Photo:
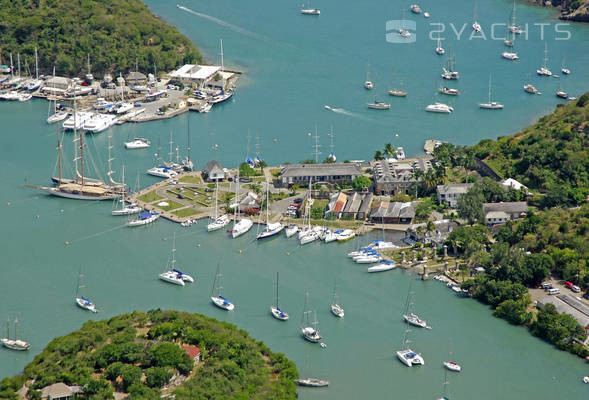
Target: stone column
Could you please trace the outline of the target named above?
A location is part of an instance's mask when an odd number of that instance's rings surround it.
[[[413,248],[412,253],[412,259],[413,263],[416,263],[417,259],[416,254],[416,252]]]
[[[443,248],[443,259],[447,258],[448,254],[447,256],[447,245],[444,245]]]
[[[429,278],[427,271],[427,265],[423,265],[423,271],[422,280],[428,280]]]
[[[401,252],[402,258],[402,264],[405,264],[406,262],[406,255],[405,251],[403,251]]]

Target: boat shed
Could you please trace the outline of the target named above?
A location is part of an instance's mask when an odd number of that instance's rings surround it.
[[[327,211],[325,213],[325,217],[329,219],[332,218],[340,218],[348,200],[348,196],[343,192],[339,192],[332,195],[329,203]]]
[[[356,216],[357,219],[363,220],[367,218],[369,216],[371,208],[372,201],[374,196],[373,193],[368,193],[370,194],[367,194],[363,197],[361,205]]]
[[[362,196],[359,193],[355,192],[353,194],[348,201],[346,205],[342,214],[342,217],[349,218],[356,218],[356,216],[361,205],[362,200]]]
[[[142,73],[138,71],[131,71],[125,78],[126,83],[130,86],[137,85],[143,85],[147,83],[147,77]]]
[[[73,82],[71,79],[63,77],[55,76],[45,81],[42,91],[54,93],[59,94],[63,94],[68,90],[72,88]]]
[[[415,208],[411,202],[395,202],[383,201],[376,204],[371,210],[369,218],[374,223],[383,223],[406,224],[411,223],[415,215]]]
[[[170,73],[170,77],[175,80],[177,80],[188,86],[197,87],[203,87],[213,80],[217,73],[221,71],[221,67],[217,66],[210,66],[190,64],[186,64],[177,70]]]

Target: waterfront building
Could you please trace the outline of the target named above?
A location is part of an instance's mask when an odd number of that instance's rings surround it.
[[[355,192],[350,196],[342,214],[342,217],[351,219],[355,219],[362,202],[362,197],[359,193]]]
[[[357,219],[361,220],[365,220],[369,216],[373,199],[374,196],[373,193],[369,193],[365,195],[364,194],[361,205],[356,216]]]
[[[501,202],[499,203],[483,203],[483,212],[485,216],[485,221],[487,225],[493,225],[502,223],[525,216],[528,210],[527,202]]]
[[[133,71],[126,75],[125,80],[126,82],[129,86],[144,85],[147,83],[147,77],[142,73],[138,71]]]
[[[221,181],[225,179],[225,173],[220,163],[215,160],[210,160],[205,166],[203,173],[204,176],[207,181]]]
[[[73,399],[79,393],[83,393],[82,387],[76,386],[69,386],[62,382],[60,382],[44,387],[41,391],[41,399],[46,400],[69,400]]]
[[[448,236],[458,225],[457,223],[446,219],[444,220],[433,221],[435,231],[427,231],[427,224],[425,223],[414,224],[408,227],[407,232],[406,230],[404,241],[411,246],[418,242],[420,242],[426,245],[436,246],[442,248]]]
[[[375,203],[371,210],[369,218],[374,223],[410,224],[411,224],[415,216],[415,208],[411,202],[390,202],[389,199]]]
[[[348,200],[348,196],[343,192],[339,192],[332,195],[328,204],[327,209],[325,213],[325,219],[337,219],[341,217],[346,204]]]
[[[474,183],[462,183],[460,184],[456,184],[438,185],[436,189],[438,202],[440,204],[446,204],[453,208],[457,207],[457,202],[460,197],[471,189]]]
[[[187,64],[169,74],[171,78],[180,82],[187,86],[199,88],[212,87],[222,89],[226,87],[228,82],[236,75],[234,73],[222,70],[220,66]]]
[[[73,81],[69,78],[54,76],[45,81],[42,91],[46,93],[55,94],[60,94],[62,95],[69,90],[73,88]]]
[[[349,184],[357,177],[362,176],[362,169],[359,164],[351,163],[327,163],[325,164],[305,164],[287,165],[281,168],[280,182],[283,187],[289,187],[295,184],[301,186],[308,186],[310,179],[314,183],[322,183],[342,184],[346,183]]]
[[[432,168],[430,159],[420,158],[413,161],[405,160],[400,161],[392,158],[370,162],[373,170],[374,192],[377,195],[385,195],[410,194],[413,184],[417,182],[415,176],[415,172],[419,170],[424,173]]]

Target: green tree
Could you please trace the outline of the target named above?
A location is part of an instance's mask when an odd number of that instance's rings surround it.
[[[396,150],[394,146],[390,143],[387,143],[384,145],[383,152],[387,157],[392,158],[396,156]]]
[[[530,321],[531,317],[531,313],[527,312],[527,306],[525,301],[517,301],[512,299],[508,299],[499,304],[493,313],[496,317],[502,318],[515,325],[521,325],[526,323]]]
[[[461,196],[458,200],[457,205],[458,213],[460,217],[467,219],[469,224],[480,223],[484,222],[484,216],[482,208],[484,200],[483,194],[478,190],[470,190]]]
[[[147,385],[152,388],[159,388],[167,384],[172,375],[165,367],[152,367],[145,370],[146,382]]]
[[[376,161],[382,160],[384,159],[384,155],[383,155],[382,151],[378,150],[374,153],[374,160],[378,160]]]
[[[121,376],[124,389],[127,390],[129,386],[139,381],[142,375],[142,371],[140,367],[130,364],[126,364],[121,367],[120,372],[120,376]]]
[[[257,173],[256,172],[248,163],[244,162],[240,164],[239,171],[239,175],[243,177],[248,177],[253,176]]]
[[[354,178],[352,182],[352,185],[355,191],[363,191],[369,188],[372,184],[372,182],[368,177],[364,176],[357,176],[359,177]]]
[[[105,399],[112,399],[113,394],[114,390],[110,383],[103,379],[90,379],[84,387],[84,395],[92,397],[90,398],[100,400]]]

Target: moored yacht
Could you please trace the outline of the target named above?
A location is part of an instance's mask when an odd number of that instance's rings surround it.
[[[552,76],[552,72],[548,69],[547,65],[548,59],[548,54],[547,45],[545,42],[544,58],[544,62],[542,67],[536,70],[537,74],[541,76],[548,76],[548,77]]]
[[[491,101],[491,75],[490,73],[489,79],[488,98],[488,102],[486,103],[479,103],[479,107],[483,109],[502,109],[504,108],[503,104],[493,101]]]
[[[325,387],[329,385],[329,381],[315,378],[301,378],[295,380],[295,383],[300,386],[313,387]]]
[[[367,272],[371,273],[382,272],[394,269],[396,268],[396,266],[394,262],[389,260],[384,260],[379,263],[373,266],[367,268]]]
[[[453,112],[454,108],[450,106],[442,103],[436,102],[434,104],[428,105],[425,109],[425,111],[429,112],[438,113],[445,113],[449,114]]]
[[[376,101],[376,100],[372,103],[368,103],[366,104],[368,108],[379,110],[387,110],[391,108],[391,104],[386,103],[381,101]]]
[[[564,99],[568,99],[568,94],[565,92],[561,90],[560,90],[555,93],[557,97]]]
[[[282,321],[285,321],[289,319],[289,314],[284,311],[280,309],[278,299],[279,301],[278,291],[279,287],[278,282],[279,277],[279,273],[277,271],[276,278],[276,304],[271,306],[270,309],[271,313],[273,316],[275,318]]]
[[[240,236],[250,230],[253,225],[253,221],[251,219],[247,218],[242,218],[237,222],[235,223],[231,231],[232,235],[232,238],[236,238]]]
[[[51,115],[47,118],[47,123],[50,124],[58,122],[63,120],[68,117],[69,113],[66,111],[59,111]]]
[[[540,94],[540,93],[536,87],[530,84],[525,84],[524,87],[523,87],[526,92],[532,94]]]
[[[518,53],[512,52],[504,52],[501,54],[503,58],[510,60],[518,60],[519,58],[517,54]]]
[[[75,297],[75,303],[81,308],[90,311],[94,313],[98,313],[94,303],[90,300],[84,297],[85,296],[81,296],[79,297]]]
[[[257,239],[262,239],[270,237],[275,235],[279,233],[284,229],[284,224],[283,226],[280,222],[276,222],[274,223],[267,223],[265,229],[257,235]]]
[[[9,349],[14,350],[21,351],[25,351],[30,349],[30,343],[24,341],[17,338],[18,337],[17,333],[18,319],[16,319],[14,323],[14,338],[10,340],[10,320],[7,321],[7,338],[0,338],[2,345]]]
[[[62,126],[64,130],[71,130],[75,129],[78,130],[82,128],[82,126],[95,114],[88,112],[77,112],[76,115],[71,116],[65,120]]]
[[[452,371],[459,372],[461,371],[461,366],[458,364],[454,362],[450,361],[446,361],[442,363],[447,369]]]
[[[299,228],[298,225],[294,224],[290,224],[285,230],[286,237],[289,238],[299,232]]]
[[[114,115],[102,114],[95,114],[84,123],[82,127],[85,131],[92,133],[98,133],[103,131],[114,125],[117,119]]]
[[[314,313],[314,317],[311,322],[311,314],[312,312],[309,306],[309,295],[307,291],[306,295],[305,310],[303,314],[303,319],[301,329],[301,333],[304,339],[310,342],[315,343],[319,343],[323,338],[319,332],[317,328],[318,323],[316,317],[316,313]]]
[[[414,13],[416,14],[420,14],[422,11],[422,10],[419,5],[415,4],[414,4],[410,6],[410,10]]]
[[[145,138],[135,137],[137,138],[133,138],[133,140],[129,142],[125,142],[124,145],[126,149],[138,149],[149,148],[151,144],[151,141]]]
[[[337,235],[337,241],[340,242],[344,242],[349,240],[355,237],[355,232],[351,229],[344,229],[343,231],[338,234]]]
[[[171,178],[177,176],[178,174],[177,172],[170,168],[165,166],[157,166],[159,167],[154,167],[147,170],[147,174],[158,177],[165,178]]]
[[[132,227],[150,224],[156,220],[160,217],[160,213],[151,212],[148,212],[141,214],[135,219],[129,221],[126,225],[130,227]]]
[[[458,90],[454,88],[442,87],[438,89],[439,92],[446,95],[456,96],[460,94],[459,90]]]
[[[222,279],[222,275],[220,272],[220,265],[218,265],[217,270],[214,281],[210,299],[213,304],[218,307],[227,311],[232,311],[235,307],[234,303],[225,297],[223,295]]]
[[[305,8],[305,4],[303,4],[300,12],[301,14],[306,15],[314,15],[319,16],[320,14],[320,10],[311,7],[311,3],[310,0],[309,0]]]

